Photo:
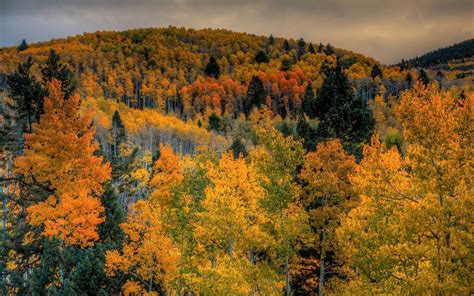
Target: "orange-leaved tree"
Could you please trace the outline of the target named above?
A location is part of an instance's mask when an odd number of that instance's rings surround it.
[[[39,123],[33,125],[33,133],[25,135],[25,144],[24,155],[18,156],[15,161],[16,171],[24,176],[26,182],[35,183],[46,189],[48,194],[47,198],[31,205],[28,209],[28,219],[30,224],[44,227],[43,236],[60,238],[63,243],[77,245],[84,247],[92,245],[94,241],[98,239],[97,227],[104,219],[101,215],[103,208],[98,197],[103,191],[102,184],[110,178],[110,168],[108,163],[104,164],[102,157],[94,155],[99,145],[93,141],[94,129],[91,125],[91,121],[88,115],[79,115],[80,99],[77,94],[66,100],[61,90],[61,83],[57,80],[53,79],[48,85],[49,96],[44,99],[44,113],[41,117]]]

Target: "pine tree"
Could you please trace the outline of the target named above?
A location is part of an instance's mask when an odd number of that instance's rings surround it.
[[[39,82],[31,75],[31,68],[33,65],[32,58],[28,57],[26,61],[18,66],[17,70],[8,76],[6,80],[9,92],[15,102],[14,109],[17,117],[17,121],[21,126],[22,131],[32,132],[32,124],[38,121],[39,117],[43,110],[43,103],[44,91]]]
[[[311,84],[308,84],[306,88],[305,95],[303,99],[302,107],[302,111],[310,118],[315,118],[317,115],[317,103],[313,88]]]
[[[316,130],[309,125],[306,121],[304,117],[305,116],[299,116],[298,119],[297,124],[297,128],[296,128],[299,139],[303,139],[303,147],[308,151],[313,151],[315,148],[317,144],[317,135]]]
[[[28,45],[25,39],[24,38],[18,47],[17,46],[17,51],[20,52],[25,50],[28,49]]]
[[[315,54],[316,52],[315,48],[314,47],[313,43],[310,43],[309,45],[308,52],[312,54]]]
[[[371,75],[372,79],[375,79],[377,77],[383,78],[383,74],[382,70],[378,64],[374,64],[371,71]]]
[[[297,53],[298,61],[306,52],[306,43],[303,38],[300,38],[297,43]]]
[[[362,143],[367,142],[370,137],[374,122],[371,111],[355,94],[347,76],[343,71],[339,60],[336,66],[326,68],[325,73],[325,79],[317,94],[316,109],[320,122],[317,129],[318,141],[322,141],[331,138],[339,138],[345,147],[349,151],[360,156],[360,150]]]
[[[274,45],[275,43],[275,39],[273,35],[270,35],[268,39],[268,44],[270,45]]]
[[[423,69],[421,69],[419,73],[418,81],[419,81],[425,86],[426,86],[430,83],[430,79],[427,74],[425,70]]]
[[[218,132],[221,130],[222,126],[221,119],[214,112],[208,117],[209,129],[210,130],[214,130],[214,131]]]
[[[331,44],[328,43],[325,47],[324,52],[326,55],[330,55],[335,54],[334,48],[333,48]]]
[[[289,42],[287,39],[285,39],[283,45],[283,49],[287,52],[291,50]]]
[[[253,108],[256,107],[258,108],[265,103],[265,92],[264,88],[263,83],[259,77],[257,76],[253,76],[251,81],[247,92],[247,96],[246,100],[244,104],[244,110],[247,116],[249,116]]]
[[[248,151],[246,146],[242,141],[240,137],[235,137],[231,145],[228,150],[228,151],[233,153],[234,159],[238,159],[240,157],[245,157],[248,155]]]
[[[256,54],[255,59],[256,63],[260,64],[263,63],[268,63],[269,60],[268,57],[264,51],[260,51]]]
[[[50,50],[48,58],[44,66],[41,67],[41,71],[43,80],[45,87],[54,79],[52,78],[59,80],[61,83],[61,89],[64,94],[65,99],[67,99],[73,94],[77,87],[76,82],[74,78],[74,74],[71,69],[60,61],[60,57],[54,50]]]
[[[110,131],[112,139],[111,150],[112,148],[112,159],[116,159],[118,158],[120,154],[120,150],[119,150],[121,145],[126,142],[126,134],[125,127],[118,111],[117,109],[113,114],[112,119],[112,126]]]
[[[209,61],[205,69],[205,73],[206,75],[215,79],[218,79],[220,75],[220,67],[215,57],[213,56],[211,56]]]

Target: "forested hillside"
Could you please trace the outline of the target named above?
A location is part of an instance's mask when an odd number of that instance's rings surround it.
[[[472,76],[459,77],[450,69],[423,68],[431,59],[388,67],[369,57],[327,44],[219,30],[171,28],[88,33],[64,39],[0,49],[0,191],[2,202],[1,264],[1,295],[242,295],[404,294],[467,295],[473,291],[474,129],[474,97]],[[456,57],[466,54],[465,47],[456,47]],[[457,62],[469,68],[470,59]]]
[[[442,84],[447,82],[451,85],[459,85],[468,80],[472,86],[474,79],[474,39],[470,39],[459,43],[432,51],[415,58],[407,60],[402,60],[398,65],[399,67],[404,68],[416,67],[419,68],[425,68],[432,77]]]

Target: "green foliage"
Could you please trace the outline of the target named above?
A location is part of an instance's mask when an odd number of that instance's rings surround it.
[[[17,51],[20,52],[25,50],[28,49],[28,45],[25,39],[24,38],[18,47],[17,46]]]
[[[365,143],[369,140],[374,124],[374,120],[371,112],[367,105],[363,103],[361,99],[356,97],[352,87],[347,76],[343,71],[339,61],[336,66],[326,68],[325,73],[326,76],[322,86],[317,93],[317,101],[316,108],[320,122],[318,126],[317,133],[318,141],[333,138],[339,138],[348,151],[355,154],[360,155],[361,149],[361,143]]]
[[[248,89],[247,95],[247,99],[244,104],[244,109],[247,116],[249,116],[253,108],[255,107],[259,108],[261,105],[265,103],[265,93],[263,85],[263,83],[259,77],[257,76],[253,76]]]
[[[213,56],[211,56],[207,65],[204,72],[205,72],[206,75],[215,79],[218,79],[220,75],[220,67],[215,57]]]
[[[66,99],[70,97],[77,88],[77,84],[74,77],[74,74],[71,69],[60,61],[60,56],[54,50],[50,50],[48,58],[45,64],[41,68],[42,77],[45,85],[49,82],[51,82],[54,77],[60,81],[61,81],[61,88],[63,92]]]
[[[256,55],[255,58],[255,62],[259,64],[264,63],[268,63],[269,61],[267,54],[263,51],[259,51]]]
[[[31,70],[33,63],[32,59],[30,56],[25,62],[19,65],[16,71],[9,75],[7,77],[6,81],[9,92],[15,103],[13,107],[23,131],[32,132],[32,123],[37,122],[43,109],[43,100],[45,92],[39,82],[32,75]]]

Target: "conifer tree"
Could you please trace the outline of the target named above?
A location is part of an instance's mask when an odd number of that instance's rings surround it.
[[[218,79],[220,75],[220,67],[215,57],[213,56],[211,56],[207,65],[205,69],[205,73],[206,75],[215,79]]]
[[[325,70],[325,79],[317,94],[316,109],[320,122],[317,129],[318,141],[331,138],[339,138],[345,147],[352,153],[360,153],[362,143],[367,142],[370,137],[374,122],[371,111],[368,107],[361,99],[357,98],[347,76],[343,71],[339,60],[335,67],[327,67]]]

